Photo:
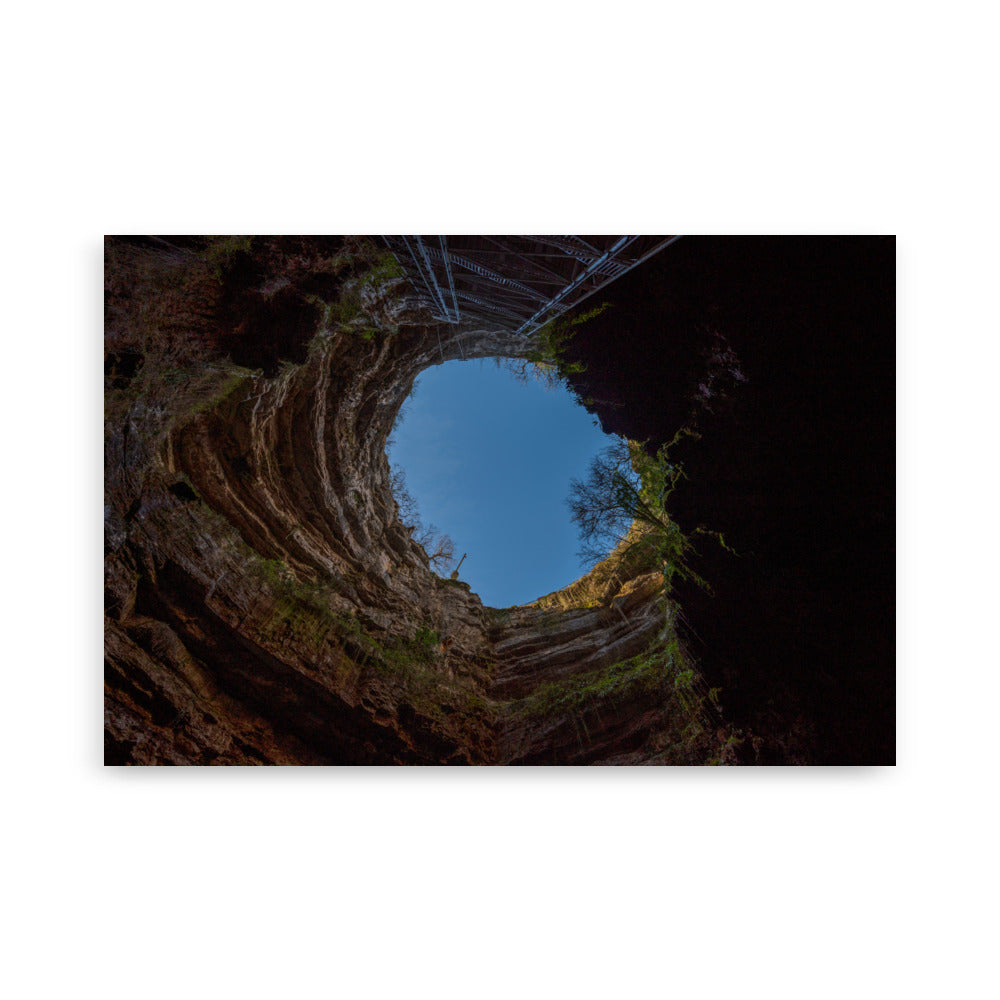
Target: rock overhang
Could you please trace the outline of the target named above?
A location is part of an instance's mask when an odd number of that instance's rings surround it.
[[[123,543],[109,553],[110,624],[118,651],[146,635],[146,654],[113,656],[110,730],[115,747],[162,745],[194,764],[202,753],[229,760],[215,745],[198,748],[202,730],[192,708],[208,696],[213,719],[227,718],[218,700],[232,700],[231,728],[255,718],[262,725],[256,741],[238,737],[262,760],[305,754],[329,762],[501,762],[512,711],[510,695],[588,675],[647,647],[663,617],[659,594],[612,605],[627,580],[603,598],[606,615],[568,605],[549,612],[539,633],[539,610],[527,609],[504,623],[471,592],[431,572],[422,551],[398,521],[384,443],[414,380],[425,368],[453,359],[524,357],[534,345],[509,331],[482,324],[432,325],[400,292],[398,280],[362,286],[358,314],[344,323],[322,308],[302,361],[283,365],[273,374],[225,366],[210,354],[191,366],[219,372],[203,397],[157,430],[131,458],[124,441],[145,401],[134,399],[124,421],[110,427],[112,468],[108,483],[113,508],[131,514]],[[125,679],[139,675],[144,689],[161,690],[180,670],[202,679],[176,711],[189,731],[183,738],[158,731],[154,741],[137,739],[146,727],[156,728]],[[589,759],[624,751],[611,736],[586,748],[545,747],[544,727],[533,737],[522,735],[515,759]],[[150,645],[151,621],[170,655],[163,658]],[[612,734],[623,726],[613,718],[603,728]],[[628,752],[636,752],[636,734],[629,728]],[[239,759],[235,735],[225,753]],[[287,298],[295,284],[291,277],[280,286]],[[506,655],[520,645],[521,658]]]

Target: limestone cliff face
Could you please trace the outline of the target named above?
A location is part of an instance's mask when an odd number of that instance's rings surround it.
[[[106,276],[106,762],[146,764],[427,764],[688,762],[705,758],[701,722],[694,739],[679,740],[700,713],[678,645],[644,657],[667,634],[671,609],[662,598],[659,578],[614,559],[575,586],[522,609],[487,609],[465,584],[440,578],[397,515],[384,445],[400,407],[422,369],[448,359],[522,355],[529,346],[500,329],[436,326],[407,304],[402,281],[361,266],[337,242],[263,239],[251,243],[109,241]]]

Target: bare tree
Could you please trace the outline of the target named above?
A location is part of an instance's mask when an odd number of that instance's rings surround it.
[[[392,493],[396,501],[400,520],[408,527],[413,527],[415,531],[422,529],[419,513],[416,502],[408,488],[403,467],[397,464],[392,468],[390,478],[390,485]]]
[[[455,553],[454,544],[448,535],[440,533],[435,525],[424,526],[415,500],[409,490],[406,482],[404,469],[399,465],[395,465],[391,471],[390,485],[397,504],[400,520],[411,531],[411,536],[425,551],[432,567],[437,571],[444,572],[454,563]]]
[[[438,534],[437,529],[433,524],[422,531],[421,536],[414,538],[424,549],[433,568],[445,571],[454,563],[455,555],[454,543],[447,534]]]

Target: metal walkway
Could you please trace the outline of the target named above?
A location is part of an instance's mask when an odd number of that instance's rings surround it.
[[[527,337],[681,237],[667,236],[423,236],[382,236],[408,277],[417,294],[438,321],[448,323],[479,320],[492,322]]]

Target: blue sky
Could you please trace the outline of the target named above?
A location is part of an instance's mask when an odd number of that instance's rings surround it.
[[[391,465],[401,464],[425,525],[432,524],[453,538],[457,558],[469,553],[459,573],[488,606],[503,607],[525,603],[568,584],[584,573],[576,553],[581,545],[566,504],[571,478],[585,479],[592,458],[615,439],[603,433],[590,415],[562,388],[551,390],[534,381],[522,385],[490,361],[453,361],[428,369],[420,376],[414,396],[405,404],[405,416],[392,435],[388,454]]]

